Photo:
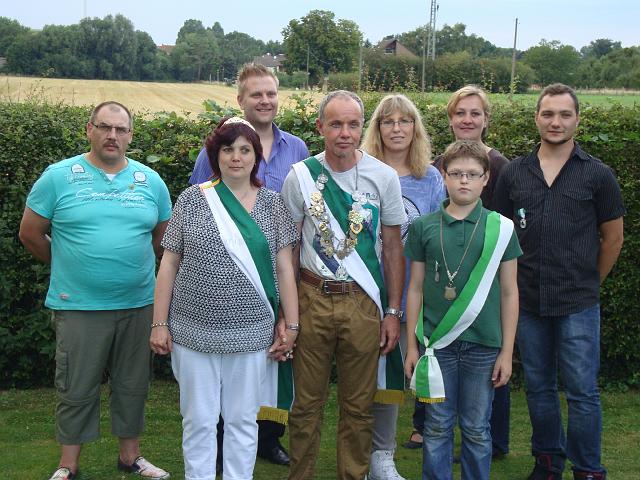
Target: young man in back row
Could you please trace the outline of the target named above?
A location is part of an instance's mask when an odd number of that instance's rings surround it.
[[[531,153],[514,160],[502,170],[494,195],[494,209],[513,220],[524,252],[518,263],[518,278],[521,305],[517,341],[524,371],[527,400],[533,429],[531,441],[536,464],[528,480],[561,480],[566,457],[572,462],[574,478],[578,480],[604,480],[607,473],[601,462],[601,440],[602,420],[597,378],[599,368],[600,338],[599,288],[617,260],[623,241],[623,216],[625,212],[619,187],[612,170],[602,162],[583,151],[573,138],[580,120],[579,103],[574,91],[564,84],[551,84],[539,96],[534,118],[542,141]],[[561,419],[557,379],[560,372],[568,402],[568,424],[566,436]]]
[[[257,176],[266,188],[279,192],[292,164],[310,157],[304,142],[296,136],[281,130],[273,123],[278,111],[278,79],[268,68],[258,64],[247,64],[238,72],[238,92],[237,101],[244,114],[244,118],[254,127],[260,138],[264,157],[260,162]],[[259,420],[258,456],[275,464],[289,465],[289,456],[278,440],[284,435],[285,428],[283,424],[268,420]],[[207,181],[212,175],[210,164],[204,147],[198,155],[189,183],[196,184]],[[219,429],[218,442],[219,440],[218,456],[222,454],[221,434]],[[278,369],[277,363],[270,366]]]

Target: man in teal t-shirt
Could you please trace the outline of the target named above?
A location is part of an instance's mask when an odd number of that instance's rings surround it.
[[[34,185],[28,197],[20,229],[20,240],[37,259],[51,264],[51,277],[45,305],[54,311],[56,334],[56,365],[55,384],[59,399],[56,411],[56,437],[63,447],[60,463],[50,480],[76,479],[81,445],[99,437],[100,384],[104,370],[108,371],[111,389],[110,399],[112,431],[120,440],[120,451],[117,466],[120,470],[137,473],[146,478],[169,478],[168,473],[141,457],[138,438],[143,428],[144,405],[148,391],[150,360],[149,338],[152,318],[155,277],[155,257],[161,253],[160,242],[171,213],[171,203],[167,187],[156,172],[136,161],[126,158],[125,153],[132,138],[132,117],[127,108],[116,102],[105,102],[95,107],[86,128],[91,147],[89,152],[50,165]]]

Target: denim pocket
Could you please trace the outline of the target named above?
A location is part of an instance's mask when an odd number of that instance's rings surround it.
[[[57,349],[56,354],[56,367],[54,381],[55,388],[60,391],[66,391],[68,387],[68,353]]]

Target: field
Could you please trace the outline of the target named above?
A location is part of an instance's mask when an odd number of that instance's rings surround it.
[[[226,104],[236,107],[236,88],[217,83],[171,83],[37,78],[6,76],[0,78],[0,101],[9,101],[20,102],[32,98],[45,99],[51,103],[60,102],[75,105],[94,105],[106,100],[117,100],[139,113],[165,111],[173,111],[186,116],[194,116],[204,111],[203,101],[211,99],[222,105]],[[640,92],[616,91],[600,92],[578,92],[582,103],[596,105],[612,105],[617,103],[627,106],[640,105]],[[433,103],[446,104],[449,96],[449,92],[426,93]],[[514,95],[514,101],[534,105],[537,98],[537,93]],[[280,90],[280,104],[286,107],[288,98],[297,92],[292,90]],[[497,103],[508,101],[508,95],[494,93],[491,97],[492,102]],[[315,92],[315,96],[320,99],[322,94]]]
[[[236,87],[226,86],[222,84],[198,83],[174,83],[118,81],[38,78],[6,76],[0,78],[0,101],[8,101],[21,102],[33,97],[44,99],[51,103],[58,102],[75,105],[95,105],[106,100],[117,100],[136,112],[174,111],[184,115],[196,115],[204,111],[203,102],[209,98],[221,105],[227,104],[237,108],[236,98],[237,92]],[[296,91],[280,90],[280,104],[286,106],[287,100]]]

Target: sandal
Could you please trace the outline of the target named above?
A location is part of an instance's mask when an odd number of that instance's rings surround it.
[[[407,442],[403,443],[403,447],[409,449],[417,449],[422,448],[423,444],[423,440],[422,435],[419,431],[413,430]]]

